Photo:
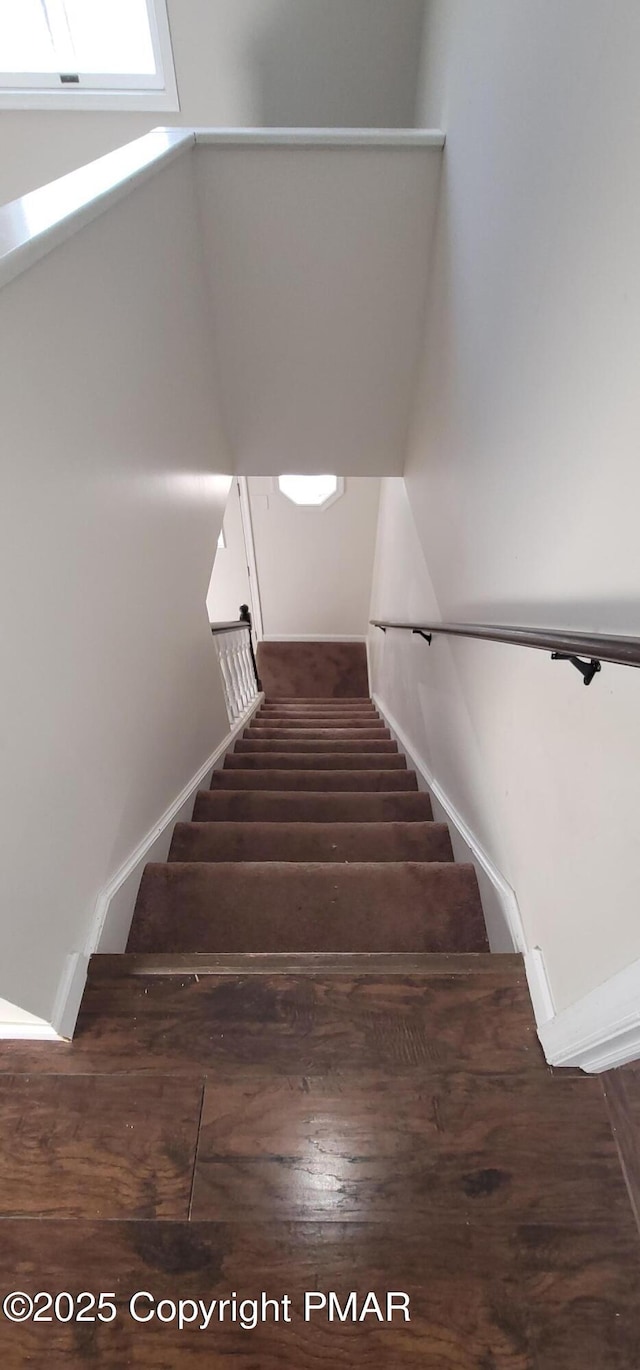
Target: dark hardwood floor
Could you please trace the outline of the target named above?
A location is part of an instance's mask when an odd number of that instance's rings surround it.
[[[304,1370],[308,1367],[424,1368],[428,1370],[636,1370],[640,1365],[640,1245],[600,1079],[548,1069],[538,1046],[521,965],[517,958],[483,957],[481,971],[436,958],[420,975],[294,975],[146,974],[98,964],[90,980],[74,1044],[0,1043],[0,1232],[0,1292],[112,1293],[118,1306],[115,1322],[12,1323],[0,1314],[2,1366],[156,1367],[236,1365],[242,1370]],[[206,1331],[190,1324],[180,1330],[168,1304],[155,1314],[158,1300],[192,1300],[183,1315],[203,1318],[196,1301],[257,1299],[291,1297],[290,1322],[269,1320],[252,1329],[214,1311]],[[375,1292],[384,1311],[387,1290],[409,1295],[411,1320],[329,1320],[323,1308],[304,1321],[304,1293],[335,1291],[344,1309],[350,1293]],[[636,1072],[616,1072],[613,1088],[624,1088],[630,1129],[640,1125]],[[129,1299],[140,1290],[153,1297],[138,1304],[143,1323],[130,1316]]]

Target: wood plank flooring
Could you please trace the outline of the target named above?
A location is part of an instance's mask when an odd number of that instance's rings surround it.
[[[0,1315],[2,1365],[127,1367],[238,1366],[242,1370],[304,1370],[308,1367],[379,1370],[636,1370],[640,1363],[640,1244],[599,1079],[548,1069],[537,1044],[520,959],[485,957],[482,972],[436,958],[430,975],[110,975],[108,964],[97,966],[88,987],[74,1044],[0,1043],[0,1115],[4,1122],[0,1159],[0,1292],[114,1292],[116,1322],[13,1324]],[[169,1321],[134,1322],[128,1302],[138,1290],[169,1301],[290,1296],[291,1323],[268,1321],[251,1329],[214,1315],[206,1331]],[[326,1309],[304,1321],[303,1293],[334,1291],[344,1306],[352,1290],[362,1298],[371,1289],[383,1302],[389,1289],[409,1294],[411,1321],[328,1321]]]
[[[382,1079],[375,1073],[330,1078],[292,1077],[276,1082],[217,1081],[206,1086],[192,1209],[194,1218],[358,1220],[364,1212],[371,1223],[423,1225],[434,1217],[453,1223],[507,1214],[511,1220],[549,1222],[628,1221],[628,1200],[598,1081],[533,1079],[521,1076],[421,1075],[419,1080],[408,1074]]]
[[[635,1370],[638,1364],[637,1263],[634,1238],[609,1226],[591,1230],[588,1247],[581,1233],[564,1226],[451,1227],[435,1224],[422,1234],[388,1231],[376,1226],[332,1223],[266,1226],[213,1223],[38,1223],[37,1284],[33,1282],[34,1252],[25,1250],[24,1223],[4,1222],[0,1267],[4,1286],[8,1271],[16,1289],[56,1288],[62,1269],[71,1273],[66,1288],[115,1291],[119,1311],[115,1324],[1,1326],[4,1363],[10,1366],[98,1366],[116,1370],[129,1366],[168,1370],[178,1366],[232,1366],[247,1370],[304,1370],[308,1367],[425,1370]],[[291,1323],[270,1321],[248,1331],[229,1321],[212,1320],[207,1330],[178,1329],[174,1322],[136,1324],[128,1314],[128,1300],[136,1291],[148,1291],[155,1301],[217,1298],[290,1295]],[[352,1289],[387,1291],[391,1274],[394,1289],[409,1293],[411,1321],[386,1325],[369,1316],[364,1323],[328,1321],[324,1312],[304,1323],[303,1292],[337,1291],[344,1302]],[[152,1305],[143,1299],[139,1310],[145,1315]]]
[[[1,1075],[0,1080],[0,1215],[11,1216],[112,1219],[122,1217],[188,1219],[202,1100],[202,1086],[198,1081],[169,1077],[127,1079],[112,1075],[52,1076]]]

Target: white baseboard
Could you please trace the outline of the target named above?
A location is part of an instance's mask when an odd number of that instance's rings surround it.
[[[9,1040],[16,1041],[20,1040],[55,1041],[61,1041],[60,1033],[56,1032],[53,1026],[44,1022],[27,1023],[17,1020],[13,1021],[9,1020],[0,1022],[0,1040]]]
[[[528,947],[516,894],[470,828],[425,761],[415,750],[401,726],[379,696],[373,694],[373,700],[410,767],[416,771],[419,787],[430,793],[435,815],[448,822],[456,860],[470,862],[476,869],[491,950],[496,953],[514,951],[523,955],[527,981],[538,1028],[554,1017],[555,1007],[541,949]]]
[[[58,1040],[58,1034],[52,1025],[5,999],[0,997],[0,1040]]]
[[[68,1040],[72,1037],[86,983],[90,952],[87,950],[67,956],[66,967],[58,988],[52,1014],[52,1026],[58,1038]]]
[[[148,861],[163,861],[167,856],[174,826],[177,821],[189,819],[195,794],[229,750],[265,697],[260,693],[249,707],[132,852],[127,860],[101,890],[97,898],[90,932],[83,951],[70,954],[56,995],[51,1023],[28,1022],[0,1023],[0,1038],[53,1040],[68,1039],[72,1037],[85,986],[90,956],[97,951],[124,952],[143,868]]]
[[[578,1067],[589,1073],[597,1073],[617,1067],[640,1057],[640,960],[632,963],[539,1028],[539,1034],[547,1060],[553,1065]]]

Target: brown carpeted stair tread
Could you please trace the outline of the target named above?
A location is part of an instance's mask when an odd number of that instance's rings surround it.
[[[346,703],[333,705],[317,703],[301,706],[281,704],[262,704],[257,711],[261,714],[272,714],[303,718],[317,716],[338,716],[367,717],[380,718],[380,713],[374,705],[352,704]]]
[[[298,741],[302,740],[347,741],[358,741],[362,743],[372,740],[391,740],[390,730],[381,728],[371,729],[327,728],[300,729],[280,728],[252,724],[245,729],[242,735],[245,740],[283,740]]]
[[[278,752],[269,754],[261,753],[254,754],[243,752],[227,754],[224,763],[224,769],[260,770],[270,769],[327,770],[406,770],[406,759],[397,753],[385,754],[369,754],[365,749],[353,754],[309,753],[294,753]]]
[[[278,711],[301,714],[313,713],[350,712],[366,714],[379,712],[373,702],[359,701],[351,701],[347,699],[338,701],[313,701],[293,703],[287,703],[282,701],[264,702],[259,706],[261,712]]]
[[[265,704],[305,706],[306,705],[340,705],[344,704],[351,705],[372,705],[372,699],[368,696],[345,695],[341,696],[314,696],[304,697],[300,696],[268,695],[264,699]]]
[[[302,724],[311,723],[316,720],[353,720],[357,722],[363,722],[378,723],[382,721],[379,714],[375,711],[322,711],[264,710],[256,711],[254,718],[261,720],[270,719],[277,720],[281,719],[285,720],[289,719]]]
[[[353,729],[368,728],[374,729],[386,726],[380,717],[374,715],[365,716],[358,714],[353,715],[343,714],[337,715],[317,714],[307,717],[296,715],[258,713],[253,716],[252,723],[258,726],[283,727],[305,730],[307,729],[338,728],[348,727]]]
[[[284,752],[293,754],[298,753],[323,752],[339,754],[357,754],[363,750],[362,740],[346,740],[336,739],[329,741],[315,738],[291,739],[253,739],[244,737],[236,740],[234,747],[235,754],[245,753],[254,754],[266,754]],[[390,739],[377,740],[368,738],[364,750],[369,754],[389,754],[397,752],[397,744]]]
[[[268,700],[296,697],[307,700],[312,698],[361,699],[368,696],[369,688],[366,643],[351,641],[311,641],[267,642],[263,640],[257,646],[258,671]]]
[[[373,708],[367,709],[357,708],[322,708],[306,709],[278,708],[272,707],[270,708],[262,708],[256,711],[256,716],[265,717],[284,717],[296,719],[302,722],[316,717],[337,718],[343,717],[364,720],[382,721],[378,711]]]
[[[264,728],[277,729],[282,729],[300,734],[327,730],[336,731],[348,730],[357,733],[363,732],[373,735],[377,733],[389,734],[382,719],[353,719],[343,716],[335,718],[323,716],[312,720],[301,720],[297,718],[270,717],[256,716],[252,721],[250,726],[256,730]]]
[[[330,793],[295,791],[240,791],[207,789],[199,791],[195,801],[193,820],[201,822],[221,821],[244,822],[330,822],[423,822],[432,820],[432,807],[430,797],[425,792],[354,792]]]
[[[376,712],[367,713],[357,712],[320,712],[306,713],[279,711],[260,711],[254,714],[254,719],[260,721],[289,721],[302,726],[312,725],[318,721],[330,723],[341,721],[375,725],[384,722]]]
[[[284,715],[269,715],[257,714],[251,719],[252,725],[262,727],[271,727],[292,728],[301,732],[321,730],[325,728],[338,729],[345,727],[353,727],[354,723],[358,725],[358,731],[361,725],[372,730],[385,726],[382,719],[374,717],[365,720],[359,716],[354,720],[346,716],[341,716],[334,718],[324,715],[302,720],[297,716],[290,718]]]
[[[453,857],[447,825],[430,822],[374,822],[370,823],[290,822],[240,822],[211,821],[176,824],[168,860],[190,862],[217,861],[229,862],[272,861],[313,862],[452,861]]]
[[[211,789],[221,788],[253,790],[257,789],[315,791],[374,791],[417,790],[416,772],[405,770],[351,770],[345,769],[333,770],[275,769],[245,770],[222,769],[214,771],[211,781]]]
[[[127,950],[132,951],[465,951],[485,951],[488,947],[475,871],[471,866],[435,862],[369,863],[190,863],[168,862],[148,865],[144,872]]]
[[[364,696],[358,697],[349,695],[335,696],[288,697],[266,695],[262,701],[262,707],[292,707],[296,708],[317,707],[353,707],[376,708],[373,698]]]

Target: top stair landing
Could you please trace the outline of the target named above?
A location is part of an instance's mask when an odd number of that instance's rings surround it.
[[[263,642],[259,642],[257,656],[258,669],[268,705],[287,705],[302,702],[306,704],[348,701],[365,706],[370,703],[366,648],[363,642]]]

